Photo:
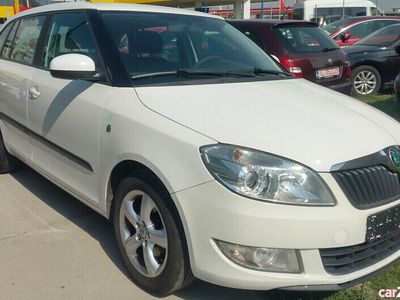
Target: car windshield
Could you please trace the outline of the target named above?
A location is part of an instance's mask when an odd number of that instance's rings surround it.
[[[400,40],[400,24],[395,24],[397,25],[393,25],[386,27],[385,27],[367,36],[356,43],[353,45],[374,46],[387,47],[392,46],[392,45]]]
[[[126,67],[133,79],[153,77],[172,77],[167,80],[175,80],[173,75],[185,76],[190,75],[192,79],[197,76],[201,77],[227,75],[248,77],[250,81],[253,75],[257,77],[283,73],[283,69],[278,65],[253,42],[239,31],[222,19],[189,15],[143,12],[104,12],[103,17],[117,48]]]
[[[331,34],[335,32],[340,30],[350,24],[354,22],[354,19],[348,18],[350,19],[342,19],[331,23],[321,28],[326,32],[326,33]]]
[[[325,34],[317,27],[281,27],[273,29],[276,36],[281,40],[284,45],[284,48],[290,53],[316,53],[335,50],[339,48],[334,41]]]

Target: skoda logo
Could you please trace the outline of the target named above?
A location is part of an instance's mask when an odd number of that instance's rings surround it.
[[[333,59],[331,58],[329,58],[328,61],[329,64],[332,64],[333,63]]]
[[[389,151],[389,156],[390,160],[394,167],[398,170],[400,170],[400,151],[396,148],[390,148]]]

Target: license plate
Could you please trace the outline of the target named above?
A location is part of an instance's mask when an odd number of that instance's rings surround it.
[[[400,206],[396,206],[398,207],[391,208],[382,212],[369,216],[367,220],[367,231],[366,238],[367,242],[372,242],[378,239],[384,238],[392,234],[400,231]]]
[[[327,78],[336,77],[340,75],[340,71],[339,67],[336,67],[332,68],[319,69],[316,71],[316,75],[317,79]]]

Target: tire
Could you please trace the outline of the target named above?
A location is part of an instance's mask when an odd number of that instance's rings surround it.
[[[112,221],[117,244],[127,269],[133,280],[140,288],[153,295],[160,297],[166,296],[189,284],[193,281],[184,235],[175,221],[177,212],[168,205],[169,195],[161,185],[152,177],[141,172],[132,174],[119,183],[114,200]]]
[[[2,135],[0,134],[0,174],[5,174],[10,172],[17,168],[17,167],[19,163],[18,159],[13,156],[9,154],[5,147]]]
[[[351,76],[352,88],[352,92],[357,95],[368,95],[379,92],[381,88],[381,78],[380,74],[376,68],[367,65],[363,65],[356,68],[352,71]]]

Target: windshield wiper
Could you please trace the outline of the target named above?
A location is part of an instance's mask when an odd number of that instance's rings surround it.
[[[224,71],[202,70],[197,70],[177,69],[176,71],[172,71],[158,72],[150,73],[135,75],[130,78],[133,80],[137,80],[150,78],[155,77],[176,76],[177,78],[181,77],[185,78],[204,77],[208,78],[209,77],[232,77],[230,76],[237,77],[253,77],[256,75],[253,73],[237,71]]]
[[[155,77],[173,76],[175,76],[177,75],[177,71],[167,71],[163,72],[157,72],[141,74],[132,76],[131,78],[132,80],[143,79]]]
[[[293,75],[289,73],[281,71],[263,69],[259,68],[255,68],[253,69],[239,70],[227,71],[205,70],[178,69],[174,71],[169,71],[149,73],[141,74],[132,76],[131,79],[134,80],[146,79],[156,77],[161,77],[174,76],[178,78],[198,78],[221,77],[254,77],[258,75],[262,75],[266,74],[270,75],[283,76],[281,75],[293,77]]]
[[[252,71],[253,73],[257,75],[261,75],[265,74],[270,75],[284,76],[293,77],[293,75],[291,73],[287,72],[274,70],[270,70],[258,68],[254,68]]]
[[[327,47],[323,49],[323,52],[327,52],[332,51],[340,48],[329,48]]]

